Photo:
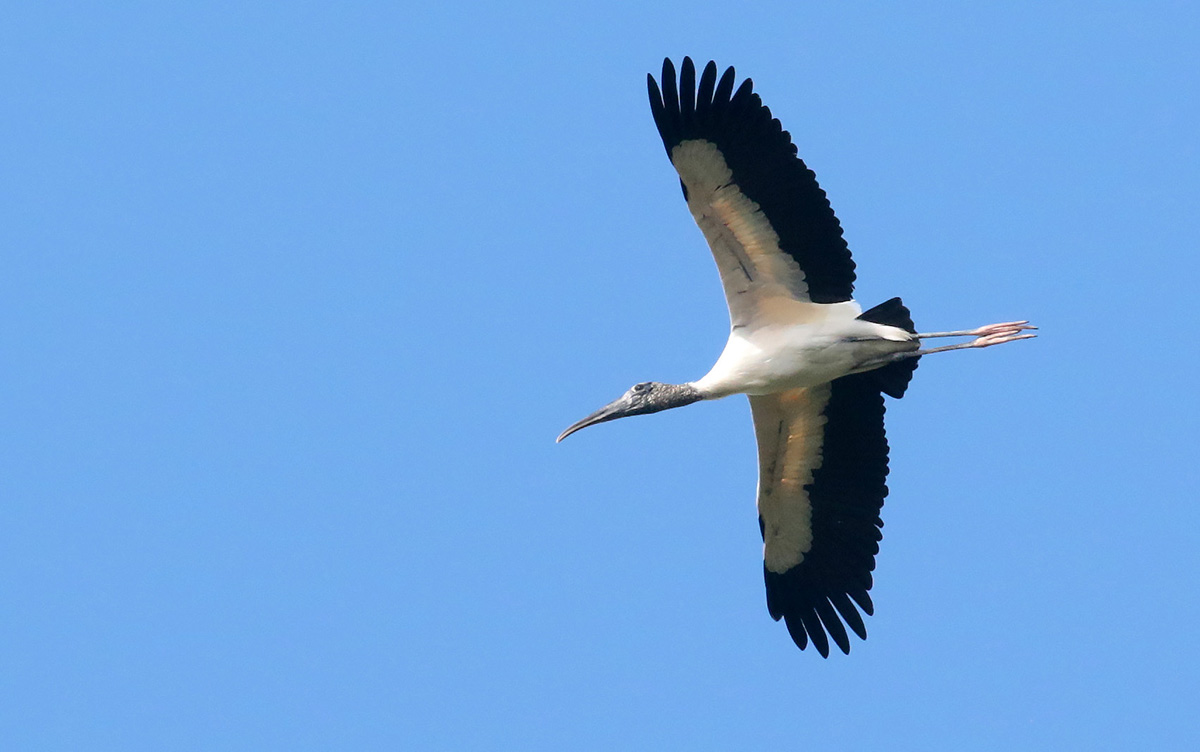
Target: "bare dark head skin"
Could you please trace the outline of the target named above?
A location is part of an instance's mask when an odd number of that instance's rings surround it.
[[[575,432],[592,425],[634,415],[643,415],[690,404],[703,399],[697,389],[689,384],[674,385],[655,382],[642,382],[631,387],[622,397],[570,426],[557,438],[558,442]]]

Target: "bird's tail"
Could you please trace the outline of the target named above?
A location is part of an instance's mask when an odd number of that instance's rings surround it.
[[[900,360],[868,372],[874,379],[883,393],[898,399],[903,396],[918,364],[919,356]],[[903,304],[899,297],[894,297],[862,313],[858,318],[869,322],[901,328],[915,334],[916,329],[909,310]]]

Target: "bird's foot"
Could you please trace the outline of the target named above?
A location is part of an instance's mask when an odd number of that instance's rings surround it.
[[[1038,328],[1030,325],[1028,321],[1016,321],[999,323],[983,326],[971,331],[970,334],[977,338],[967,346],[981,348],[1001,344],[1017,340],[1033,338],[1037,334],[1029,333],[1021,333]]]

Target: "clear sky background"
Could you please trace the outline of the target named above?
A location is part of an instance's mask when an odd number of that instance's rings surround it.
[[[1200,743],[1197,408],[1200,247],[1200,11],[1194,3],[715,3],[262,3],[44,2],[7,5],[0,32],[0,745],[4,750],[703,749],[1195,749]],[[556,433],[641,380],[684,381],[702,376],[720,351],[729,323],[712,260],[687,212],[646,105],[645,74],[687,54],[749,75],[829,194],[859,265],[858,299],[868,306],[900,294],[926,330],[1028,317],[1043,328],[1035,341],[928,358],[887,418],[893,465],[868,640],[826,660],[798,649],[765,610],[754,496],[757,464],[748,408],[741,397],[598,427],[555,446]]]

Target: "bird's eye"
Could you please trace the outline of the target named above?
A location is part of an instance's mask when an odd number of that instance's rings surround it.
[[[648,391],[650,387],[650,383],[640,383],[635,385],[632,389],[635,393],[642,393]]]

